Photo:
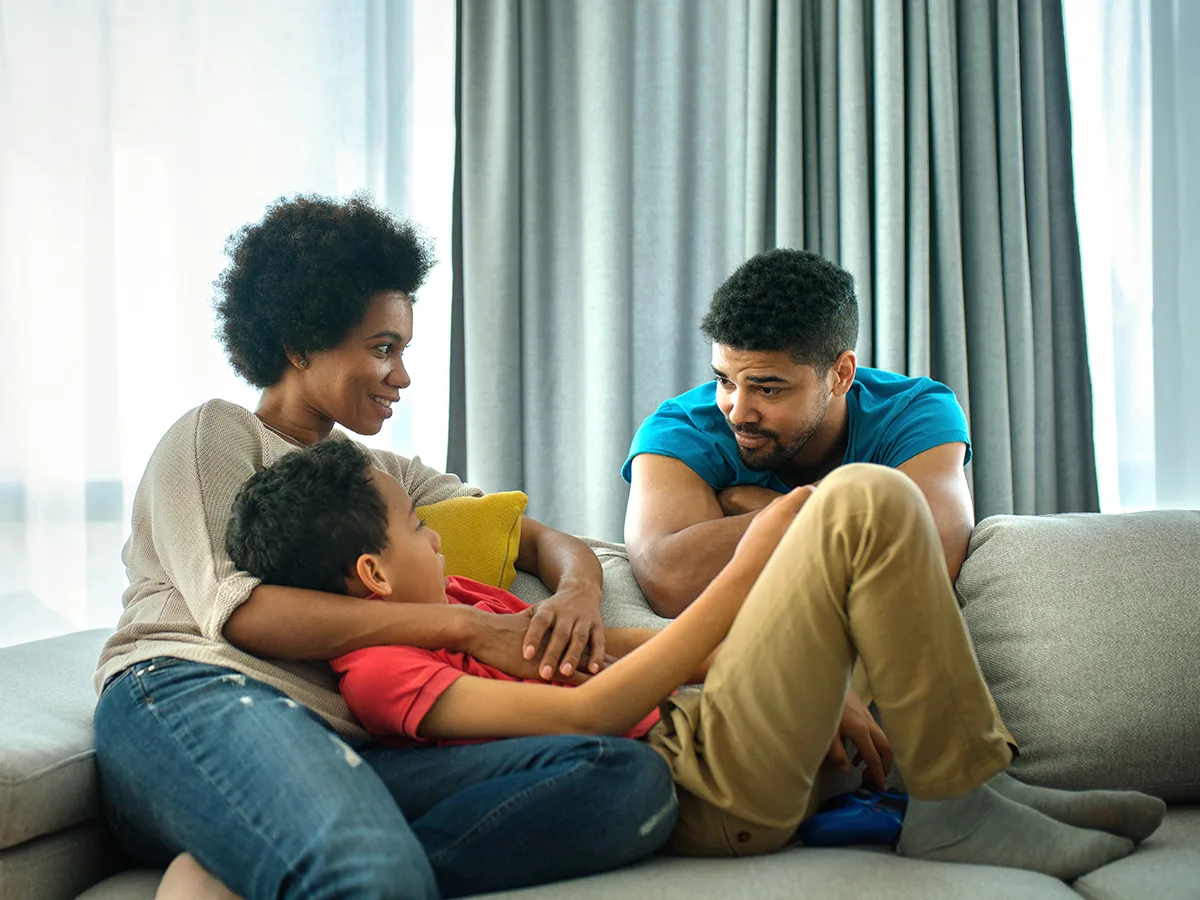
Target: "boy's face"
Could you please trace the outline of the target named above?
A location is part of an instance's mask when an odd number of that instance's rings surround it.
[[[445,560],[440,551],[440,536],[422,523],[416,515],[414,503],[394,476],[372,468],[370,477],[386,503],[388,514],[388,546],[380,553],[360,558],[359,576],[369,588],[383,598],[397,602],[420,603],[446,603],[445,586]],[[376,584],[364,577],[363,566],[369,558],[373,563],[373,568],[368,564],[368,572],[377,575]]]

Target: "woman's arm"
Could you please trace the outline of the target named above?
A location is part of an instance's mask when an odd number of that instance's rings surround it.
[[[541,578],[554,595],[537,606],[524,637],[524,659],[532,660],[545,643],[538,666],[539,675],[547,681],[556,676],[571,676],[577,669],[584,654],[588,654],[590,672],[598,672],[605,653],[604,631],[600,612],[603,574],[598,558],[582,541],[525,516],[521,524],[521,540],[516,566]]]
[[[743,539],[729,564],[673,623],[637,647],[632,652],[572,691],[542,685],[496,681],[468,676],[459,679],[443,692],[421,722],[420,735],[430,739],[479,739],[553,733],[625,734],[702,665],[723,639],[762,568],[812,489],[806,486],[793,491],[765,509]]]
[[[508,615],[487,613],[468,606],[393,603],[262,584],[225,621],[224,636],[231,644],[258,657],[294,660],[327,660],[356,649],[383,644],[397,644],[433,649],[447,649],[466,653],[509,674],[524,678],[537,678],[536,664],[521,657],[521,641],[528,627],[530,612]]]
[[[379,601],[260,583],[226,621],[223,634],[229,642],[240,649],[259,657],[295,660],[326,660],[362,647],[384,644],[398,644],[463,651],[470,642],[471,618],[460,614],[468,607],[386,603]]]

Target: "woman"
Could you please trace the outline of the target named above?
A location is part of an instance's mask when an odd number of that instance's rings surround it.
[[[119,627],[104,648],[97,672],[96,749],[108,820],[122,845],[143,864],[163,865],[185,851],[245,900],[270,897],[437,897],[504,889],[609,869],[648,855],[668,837],[676,814],[670,771],[653,750],[625,739],[558,736],[428,750],[394,749],[370,742],[339,696],[328,658],[380,642],[460,649],[516,675],[572,675],[589,649],[591,661],[603,657],[599,562],[581,542],[525,518],[517,566],[538,575],[555,593],[534,616],[495,617],[467,608],[414,608],[262,584],[234,567],[223,546],[232,498],[248,476],[298,447],[355,433],[377,434],[409,381],[402,355],[412,335],[412,300],[433,261],[417,232],[364,201],[299,197],[274,203],[262,221],[239,230],[226,247],[232,261],[217,283],[219,331],[233,369],[263,391],[255,412],[215,399],[186,414],[164,436],[147,467],[134,501],[132,532],[123,554],[130,582]],[[419,505],[477,491],[412,459],[369,450],[377,466],[397,477]]]

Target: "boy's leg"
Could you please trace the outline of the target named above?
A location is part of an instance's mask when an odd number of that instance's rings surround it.
[[[680,852],[740,854],[767,852],[789,841],[809,807],[817,774],[838,726],[857,648],[908,790],[915,797],[937,798],[965,793],[1007,767],[1011,757],[1004,730],[981,675],[946,572],[940,541],[924,498],[908,477],[884,467],[857,465],[837,469],[809,499],[756,582],[717,657],[702,692],[673,698],[667,724],[653,735],[681,787],[681,820],[671,844]]]
[[[425,848],[444,896],[451,897],[515,888],[586,875],[623,866],[650,855],[668,839],[676,819],[677,805],[670,770],[661,757],[642,742],[621,738],[558,735],[425,749],[398,750],[374,747],[363,751],[364,759],[379,773]]]
[[[836,729],[855,649],[859,653],[912,798],[898,850],[916,858],[1025,868],[1069,880],[1129,853],[1134,847],[1130,839],[1064,824],[990,789],[985,783],[1007,766],[1011,752],[978,666],[946,574],[940,542],[926,501],[912,482],[898,473],[877,467],[855,466],[834,472],[809,501],[763,571],[714,666],[715,679],[698,700],[678,703],[671,717],[675,744],[661,743],[683,788],[678,848],[693,852],[763,852],[786,842],[807,808],[817,770]]]

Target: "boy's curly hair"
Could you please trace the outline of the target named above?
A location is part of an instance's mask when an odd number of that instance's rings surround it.
[[[226,550],[236,566],[266,583],[342,594],[346,592],[345,578],[353,574],[358,558],[365,553],[379,553],[387,547],[388,512],[386,502],[370,478],[371,462],[361,448],[350,440],[327,439],[290,454],[252,476],[240,489],[233,502],[226,538]]]
[[[278,381],[287,363],[285,348],[301,354],[330,349],[340,343],[365,314],[372,297],[383,291],[402,291],[412,299],[434,263],[431,246],[414,225],[372,205],[364,194],[342,201],[315,195],[299,195],[274,201],[261,221],[244,226],[228,238],[225,250],[231,261],[214,284],[217,291],[217,332],[233,368],[252,385],[262,389]]]

